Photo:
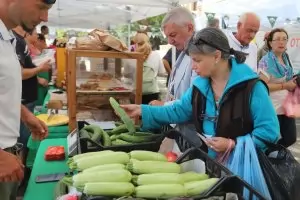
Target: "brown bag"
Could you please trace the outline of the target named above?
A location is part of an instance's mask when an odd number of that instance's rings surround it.
[[[115,37],[111,35],[107,32],[103,30],[97,29],[96,29],[89,33],[89,35],[94,37],[98,39],[100,41],[105,45],[113,49],[121,52],[126,51],[128,51],[128,49],[127,47],[122,41]]]
[[[86,36],[84,37],[78,37],[76,40],[76,47],[77,49],[88,50],[95,50],[104,51],[108,50],[109,47],[103,44],[99,39],[92,36]]]

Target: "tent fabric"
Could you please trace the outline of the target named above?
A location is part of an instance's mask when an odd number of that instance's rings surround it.
[[[87,29],[96,28],[106,28],[111,25],[115,25],[124,24],[131,22],[137,21],[145,18],[162,14],[166,12],[170,9],[180,4],[190,3],[197,0],[153,0],[149,1],[133,0],[57,0],[57,2],[51,9],[49,13],[49,20],[47,24],[50,26],[58,27],[79,28]]]
[[[215,13],[220,16],[228,15],[230,20],[229,21],[229,26],[235,26],[239,16],[245,12],[250,12],[248,11],[255,12],[261,19],[261,23],[262,27],[266,29],[271,27],[269,22],[267,16],[274,16],[278,17],[275,26],[279,26],[286,25],[286,19],[295,20],[300,16],[300,1],[292,0],[262,0],[258,1],[248,0],[203,0],[202,4],[204,12],[211,12]]]

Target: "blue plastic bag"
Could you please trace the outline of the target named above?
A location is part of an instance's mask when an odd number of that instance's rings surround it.
[[[232,172],[240,177],[250,184],[252,187],[267,199],[271,199],[271,197],[264,177],[263,173],[261,169],[257,155],[255,146],[252,139],[250,135],[245,135],[247,136],[238,137],[236,146],[227,164],[227,166]],[[249,199],[249,191],[245,189],[243,195],[245,199]],[[258,198],[253,197],[257,200]]]

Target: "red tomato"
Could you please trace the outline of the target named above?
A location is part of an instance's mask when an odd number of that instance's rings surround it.
[[[165,155],[169,163],[170,162],[175,162],[176,161],[178,157],[176,153],[169,151],[171,152],[167,152],[166,155]]]
[[[68,200],[78,200],[78,197],[73,195],[72,196],[68,196],[67,199]]]

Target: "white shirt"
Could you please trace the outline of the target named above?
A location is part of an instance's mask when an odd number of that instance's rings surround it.
[[[248,54],[248,55],[245,62],[249,67],[253,69],[254,72],[257,72],[257,56],[258,50],[256,45],[252,43],[251,43],[247,46],[243,46],[236,38],[231,31],[226,31],[225,33],[228,39],[230,47],[234,49],[235,50],[243,52]]]
[[[3,149],[14,146],[16,143],[19,136],[20,119],[21,101],[22,82],[21,71],[21,67],[17,56],[15,50],[16,39],[14,37],[13,33],[7,29],[1,19],[0,21],[0,148]]]
[[[152,51],[148,57],[144,64],[145,65],[151,66],[152,70],[153,69],[155,74],[154,76],[156,79],[158,75],[161,75],[166,73],[162,60],[159,53],[155,51]],[[136,69],[136,60],[130,59],[128,60],[124,60],[123,62],[124,70],[123,72],[125,76],[129,78],[135,83]],[[154,91],[152,92],[157,93],[159,92],[158,82],[156,81],[155,81]],[[145,80],[145,79],[143,76],[143,80]]]
[[[284,115],[285,113],[284,109],[283,108],[283,102],[285,101],[286,97],[288,94],[288,90],[278,90],[280,91],[276,91],[270,92],[270,97],[271,99],[276,112],[279,115]],[[273,83],[277,84],[286,82],[286,76],[285,76],[281,78],[275,78],[268,73],[262,69],[259,69],[259,73],[261,73],[267,77],[269,82],[269,83]]]

